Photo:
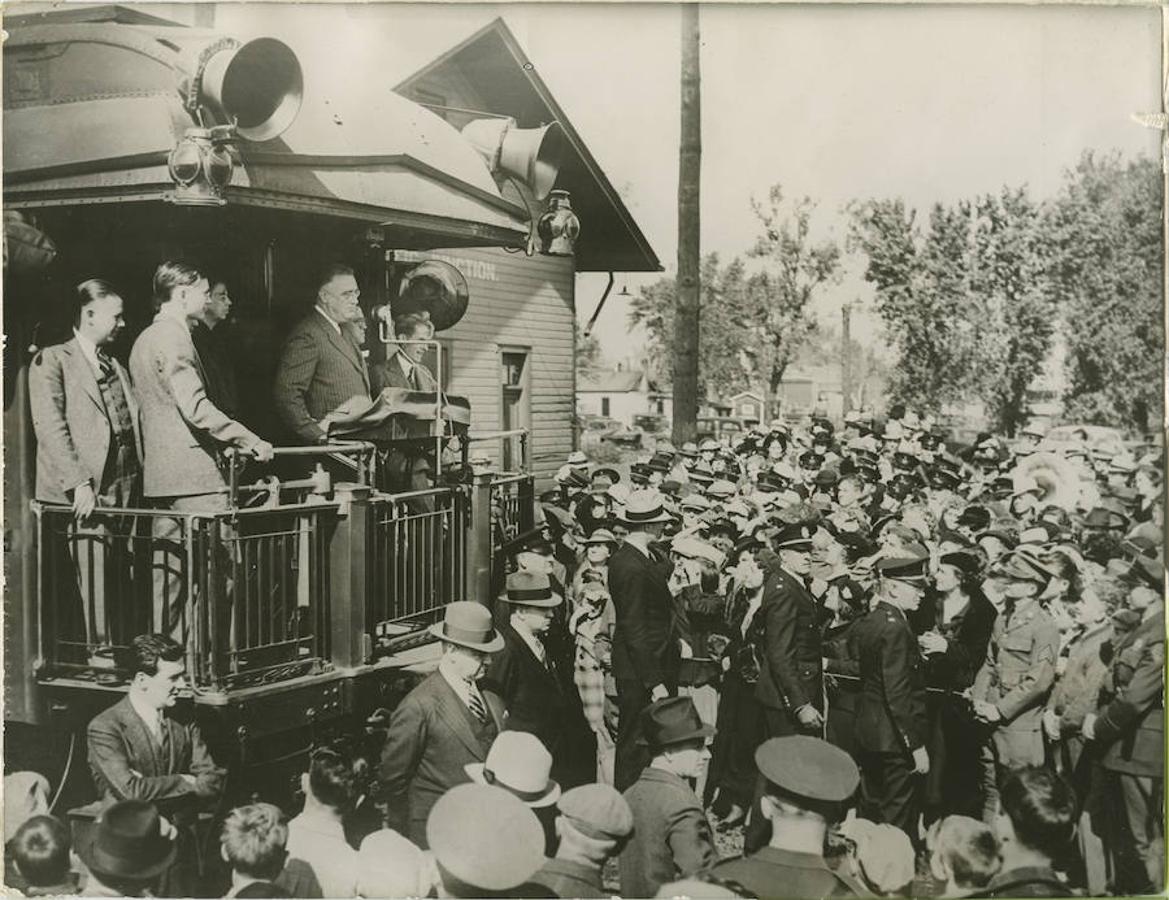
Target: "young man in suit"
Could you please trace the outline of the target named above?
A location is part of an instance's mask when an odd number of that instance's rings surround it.
[[[438,799],[451,787],[469,781],[465,765],[485,761],[492,742],[503,726],[504,711],[500,702],[493,694],[483,695],[477,683],[490,655],[504,648],[504,640],[493,628],[489,610],[477,602],[459,601],[446,606],[443,622],[433,625],[430,630],[443,644],[443,654],[437,669],[409,693],[395,709],[391,717],[379,769],[382,792],[391,813],[390,824],[422,849],[427,849],[427,817]]]
[[[111,622],[107,599],[128,582],[128,539],[133,522],[129,517],[90,519],[99,507],[133,507],[140,498],[142,447],[137,404],[127,371],[106,351],[123,327],[123,301],[110,284],[97,278],[77,285],[73,339],[38,352],[29,370],[29,391],[32,416],[37,443],[36,498],[45,503],[69,504],[84,533],[98,538],[78,540],[69,547],[75,559],[87,642],[91,645],[106,645],[115,637],[123,641],[131,635],[119,632],[118,621]]]
[[[670,697],[654,703],[643,712],[643,732],[653,760],[624,794],[633,816],[632,835],[619,857],[619,871],[622,895],[626,897],[653,897],[663,884],[705,873],[718,861],[709,824],[700,801],[691,784],[701,773],[710,757],[706,744],[715,729],[703,724],[690,697]]]
[[[163,634],[140,635],[131,642],[130,664],[131,681],[127,696],[94,718],[88,726],[88,759],[95,786],[104,803],[126,800],[140,800],[152,803],[178,828],[179,860],[170,874],[172,889],[187,888],[194,863],[193,825],[200,805],[219,796],[225,772],[215,765],[196,722],[181,722],[169,714],[185,684],[184,647]]]
[[[503,648],[493,656],[482,682],[483,690],[498,694],[508,711],[507,729],[529,732],[541,740],[553,758],[553,778],[563,785],[571,786],[591,780],[588,776],[595,773],[595,754],[590,765],[577,763],[578,747],[590,734],[578,697],[569,692],[570,681],[558,670],[559,663],[547,650],[543,640],[553,619],[554,611],[564,600],[553,592],[549,577],[545,574],[520,570],[508,576],[506,592],[501,599],[500,608],[509,618],[498,627],[504,642]]]
[[[917,777],[928,773],[926,696],[923,663],[915,636],[905,615],[919,606],[925,592],[928,557],[907,556],[882,559],[877,566],[880,579],[875,606],[856,627],[861,689],[857,701],[855,736],[861,773],[861,814],[874,822],[895,825],[916,842],[923,781]]]
[[[130,368],[141,409],[145,459],[144,494],[159,504],[183,513],[217,513],[227,510],[227,483],[219,467],[219,452],[226,446],[255,456],[260,462],[272,459],[272,446],[216,407],[207,396],[205,375],[190,333],[191,323],[202,315],[211,295],[208,281],[196,268],[180,262],[166,261],[157,268],[154,277],[154,297],[159,306],[153,322],[138,337],[131,352]],[[181,531],[179,520],[159,516],[155,521],[156,554],[154,596],[154,630],[179,636],[186,599],[175,575],[175,547]]]
[[[663,525],[672,518],[663,508],[661,496],[657,491],[643,490],[630,493],[621,521],[630,531],[609,562],[609,585],[616,615],[611,656],[618,700],[618,729],[615,759],[615,785],[620,791],[633,784],[648,761],[644,748],[640,743],[640,714],[650,703],[666,697],[676,691],[680,652],[673,626],[673,600],[668,585],[671,565],[649,546],[661,536]]]
[[[368,401],[371,395],[369,371],[352,329],[346,325],[361,315],[359,303],[360,291],[352,268],[341,264],[330,264],[323,269],[317,283],[315,308],[294,327],[286,340],[278,366],[274,388],[275,406],[284,426],[304,444],[327,443],[330,414],[356,397]]]

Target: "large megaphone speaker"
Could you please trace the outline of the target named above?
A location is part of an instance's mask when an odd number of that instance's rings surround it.
[[[431,259],[421,262],[407,273],[402,280],[398,299],[392,304],[394,315],[427,312],[436,331],[442,331],[455,325],[466,312],[469,301],[469,289],[467,280],[459,269],[444,261]]]
[[[565,144],[563,129],[555,122],[537,129],[520,129],[511,118],[475,119],[462,128],[462,133],[487,162],[492,172],[496,174],[505,173],[513,175],[528,185],[536,199],[542,201],[547,197],[554,184],[562,162]]]
[[[277,137],[291,125],[299,112],[303,96],[303,74],[295,53],[284,42],[271,38],[261,38],[241,44],[232,41],[202,59],[199,72],[199,100],[227,123],[235,122],[239,136],[250,141],[265,141]]]

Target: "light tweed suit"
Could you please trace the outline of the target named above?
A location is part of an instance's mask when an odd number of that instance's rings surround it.
[[[144,492],[147,497],[172,497],[219,493],[227,486],[218,467],[216,453],[223,444],[250,451],[261,441],[254,433],[219,410],[208,398],[200,362],[188,328],[176,318],[160,312],[134,343],[130,359],[130,369],[141,410],[144,447]]]
[[[318,310],[314,310],[294,327],[284,346],[276,375],[274,394],[276,409],[284,425],[304,443],[317,443],[326,435],[318,423],[329,413],[356,396],[369,399],[370,383],[368,370],[358,346],[345,329],[340,333]]]

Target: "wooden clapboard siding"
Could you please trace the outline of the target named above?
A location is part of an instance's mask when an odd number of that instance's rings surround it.
[[[511,254],[499,249],[462,248],[414,254],[399,251],[396,257],[407,260],[434,255],[453,263],[467,276],[471,299],[463,320],[440,336],[451,342],[449,392],[467,397],[471,403],[473,432],[500,431],[502,408],[501,349],[527,350],[531,436],[529,446],[535,474],[540,481],[548,480],[573,449],[574,431],[573,425],[575,380],[573,363],[574,273],[572,259]],[[498,448],[493,444],[485,448],[498,463]]]

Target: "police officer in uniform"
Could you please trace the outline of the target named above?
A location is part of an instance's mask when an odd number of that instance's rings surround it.
[[[778,564],[770,566],[766,574],[760,614],[765,622],[760,646],[756,648],[761,667],[756,689],[757,699],[763,704],[769,738],[801,733],[820,734],[823,727],[822,654],[819,606],[804,584],[809,572],[814,526],[794,524],[781,528],[772,543],[778,554]]]
[[[922,784],[918,776],[928,774],[929,760],[926,744],[928,730],[923,664],[916,639],[905,615],[919,607],[925,591],[928,556],[905,549],[906,556],[884,559],[876,566],[880,578],[876,605],[857,626],[857,643],[861,684],[856,713],[855,738],[862,773],[861,814],[875,822],[894,825],[916,840]]]
[[[761,801],[763,815],[772,823],[770,842],[754,854],[721,862],[713,868],[712,875],[728,886],[742,887],[747,895],[759,897],[785,896],[811,898],[867,896],[866,892],[845,873],[831,869],[823,858],[823,846],[828,827],[839,819],[844,803],[855,792],[860,778],[856,765],[847,753],[820,739],[802,734],[768,739],[756,751],[755,760],[765,785]]]
[[[994,729],[982,753],[984,821],[992,822],[997,810],[998,783],[1006,769],[1043,765],[1045,758],[1042,728],[1043,703],[1054,682],[1060,639],[1055,621],[1038,599],[1055,574],[1033,554],[1021,549],[1006,557],[993,575],[1003,581],[1004,608],[995,621],[986,660],[975,679],[971,692],[976,717]]]

